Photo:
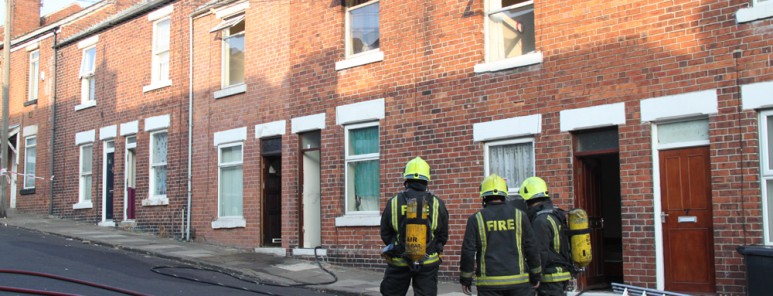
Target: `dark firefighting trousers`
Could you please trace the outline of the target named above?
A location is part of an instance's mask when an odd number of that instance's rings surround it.
[[[567,286],[568,282],[566,280],[561,282],[551,282],[547,283],[545,282],[541,282],[537,290],[539,296],[562,296],[566,295],[565,290]]]
[[[405,296],[411,284],[412,284],[415,296],[436,296],[437,292],[439,264],[435,264],[428,266],[422,266],[419,270],[414,270],[410,267],[402,267],[387,265],[383,279],[381,283],[380,290],[381,294],[385,296]]]

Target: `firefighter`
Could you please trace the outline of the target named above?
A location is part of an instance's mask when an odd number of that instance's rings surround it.
[[[540,250],[543,273],[542,281],[537,290],[539,296],[553,296],[564,295],[569,281],[572,277],[571,272],[573,268],[569,246],[569,241],[565,230],[566,218],[561,216],[550,199],[547,185],[544,180],[538,177],[530,177],[523,182],[520,188],[520,195],[525,199],[528,206],[528,215],[536,238],[540,246]]]
[[[388,201],[381,217],[380,234],[385,246],[382,255],[388,262],[380,288],[381,295],[405,295],[412,283],[414,295],[437,295],[438,274],[443,248],[448,239],[448,212],[444,202],[427,189],[430,178],[430,165],[420,157],[416,157],[408,162],[403,173],[405,190],[397,194]]]
[[[540,285],[541,271],[539,248],[533,234],[527,215],[522,211],[505,202],[507,195],[507,186],[505,180],[496,174],[492,174],[484,179],[480,187],[480,194],[483,204],[483,209],[468,217],[462,249],[460,267],[460,282],[464,293],[470,296],[474,273],[477,280],[476,285],[479,295],[483,296],[490,295],[534,295],[534,289]]]

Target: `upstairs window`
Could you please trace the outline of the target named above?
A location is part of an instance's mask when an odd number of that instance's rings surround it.
[[[168,84],[169,79],[170,51],[170,18],[167,17],[155,22],[153,28],[153,49],[151,85]]]
[[[95,95],[95,74],[96,52],[96,48],[94,45],[83,50],[82,62],[80,70],[81,90],[81,103],[84,104],[94,102],[96,98]]]
[[[225,19],[211,31],[221,31],[223,43],[222,52],[222,87],[224,88],[244,83],[245,35],[245,19],[243,14],[229,17]]]
[[[350,56],[378,49],[379,47],[379,1],[369,0],[346,0],[346,55]]]
[[[29,73],[28,96],[28,101],[33,101],[38,99],[38,92],[40,67],[39,60],[39,50],[36,50],[29,53]]]
[[[534,1],[518,0],[488,0],[486,13],[487,31],[487,44],[488,48],[487,57],[487,62],[493,62],[523,55],[529,53],[534,52],[536,48],[535,37]]]

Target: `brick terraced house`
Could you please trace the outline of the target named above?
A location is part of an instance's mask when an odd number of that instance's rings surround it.
[[[42,39],[43,24],[14,37],[12,63],[26,66],[27,72],[13,71],[11,120],[18,161],[8,164],[12,170],[41,175],[30,192],[27,179],[17,178],[11,187],[11,207],[111,226],[131,227],[164,235],[286,256],[313,257],[315,247],[332,263],[381,270],[379,223],[386,200],[401,189],[404,164],[419,155],[432,166],[430,189],[447,202],[451,226],[440,276],[455,280],[466,218],[480,208],[478,183],[491,172],[504,176],[513,195],[523,179],[536,174],[547,181],[553,201],[564,208],[581,207],[589,211],[594,260],[580,280],[585,287],[604,287],[614,282],[672,291],[732,295],[745,294],[745,268],[737,246],[757,244],[773,245],[773,3],[769,0],[720,0],[538,1],[517,0],[421,1],[357,0],[310,1],[186,0],[101,2],[57,21],[63,32]],[[39,84],[38,103],[29,103],[31,84]]]

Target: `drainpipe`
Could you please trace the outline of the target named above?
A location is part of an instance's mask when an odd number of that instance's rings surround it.
[[[186,235],[185,240],[190,242],[191,207],[192,191],[192,141],[193,119],[193,43],[193,25],[194,15],[192,14],[189,18],[189,96],[188,145],[187,181],[187,196]]]
[[[54,178],[55,151],[54,147],[56,127],[56,87],[58,55],[58,47],[57,47],[59,27],[54,29],[54,42],[52,47],[53,51],[53,72],[51,80],[53,84],[51,100],[51,112],[50,135],[50,143],[49,147],[50,155],[50,177],[51,175],[49,186],[50,191],[49,194],[49,215],[53,215]]]

